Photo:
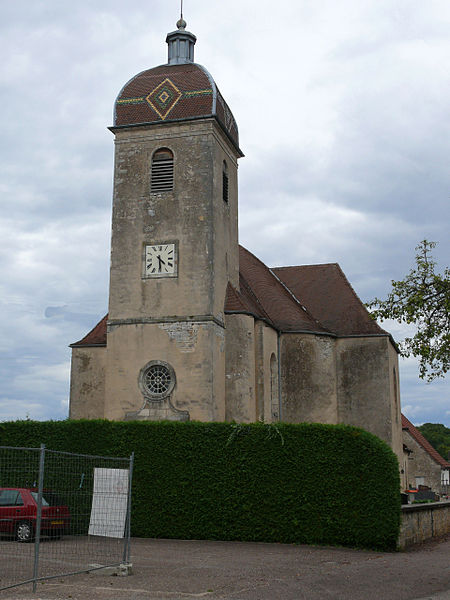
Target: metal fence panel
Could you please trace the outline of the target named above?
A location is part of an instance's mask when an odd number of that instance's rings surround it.
[[[102,457],[53,451],[42,447],[37,449],[0,447],[0,576],[0,590],[30,582],[36,587],[36,581],[93,570],[102,566],[116,566],[130,561],[130,527],[131,485],[133,457],[127,458]]]

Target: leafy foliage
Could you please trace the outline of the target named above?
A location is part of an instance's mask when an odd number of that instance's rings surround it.
[[[416,427],[444,459],[448,460],[450,451],[450,428],[449,428],[442,424],[424,423],[426,424]]]
[[[41,442],[51,449],[110,456],[128,456],[135,451],[135,464],[133,482],[132,531],[133,536],[190,539],[209,539],[340,545],[388,550],[396,547],[400,521],[400,486],[396,456],[386,444],[368,432],[350,426],[313,424],[254,424],[206,423],[75,421],[53,422],[18,421],[0,424],[0,445],[37,447]]]
[[[402,281],[392,281],[392,289],[386,300],[375,299],[367,305],[375,319],[392,319],[402,323],[415,324],[417,331],[413,337],[407,337],[400,345],[401,354],[406,357],[412,355],[419,358],[419,374],[421,378],[431,381],[436,378],[444,376],[450,368],[450,271],[447,267],[443,274],[435,274],[436,263],[432,258],[431,252],[437,243],[424,240],[416,247],[416,265]]]

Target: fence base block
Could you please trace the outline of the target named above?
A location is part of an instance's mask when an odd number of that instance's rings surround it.
[[[89,570],[92,574],[96,575],[111,576],[128,576],[133,574],[132,567],[132,563],[125,563],[115,566],[103,566],[99,564],[89,564]]]

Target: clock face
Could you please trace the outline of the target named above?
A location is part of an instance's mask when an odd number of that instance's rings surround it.
[[[177,248],[175,243],[161,243],[163,244],[145,245],[144,264],[144,272],[143,276],[146,278],[171,277],[177,276]]]

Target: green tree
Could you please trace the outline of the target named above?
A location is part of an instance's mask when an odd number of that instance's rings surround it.
[[[417,428],[422,434],[439,453],[443,458],[448,459],[450,448],[450,429],[442,424],[426,423],[417,427]]]
[[[367,305],[374,318],[382,320],[391,319],[416,326],[416,333],[412,337],[408,337],[400,343],[400,351],[403,357],[416,356],[419,360],[419,376],[429,382],[439,377],[443,377],[450,367],[450,268],[445,268],[443,275],[435,272],[436,263],[430,253],[437,243],[424,240],[416,248],[416,265],[402,281],[392,281],[392,289],[386,300],[375,299]]]

